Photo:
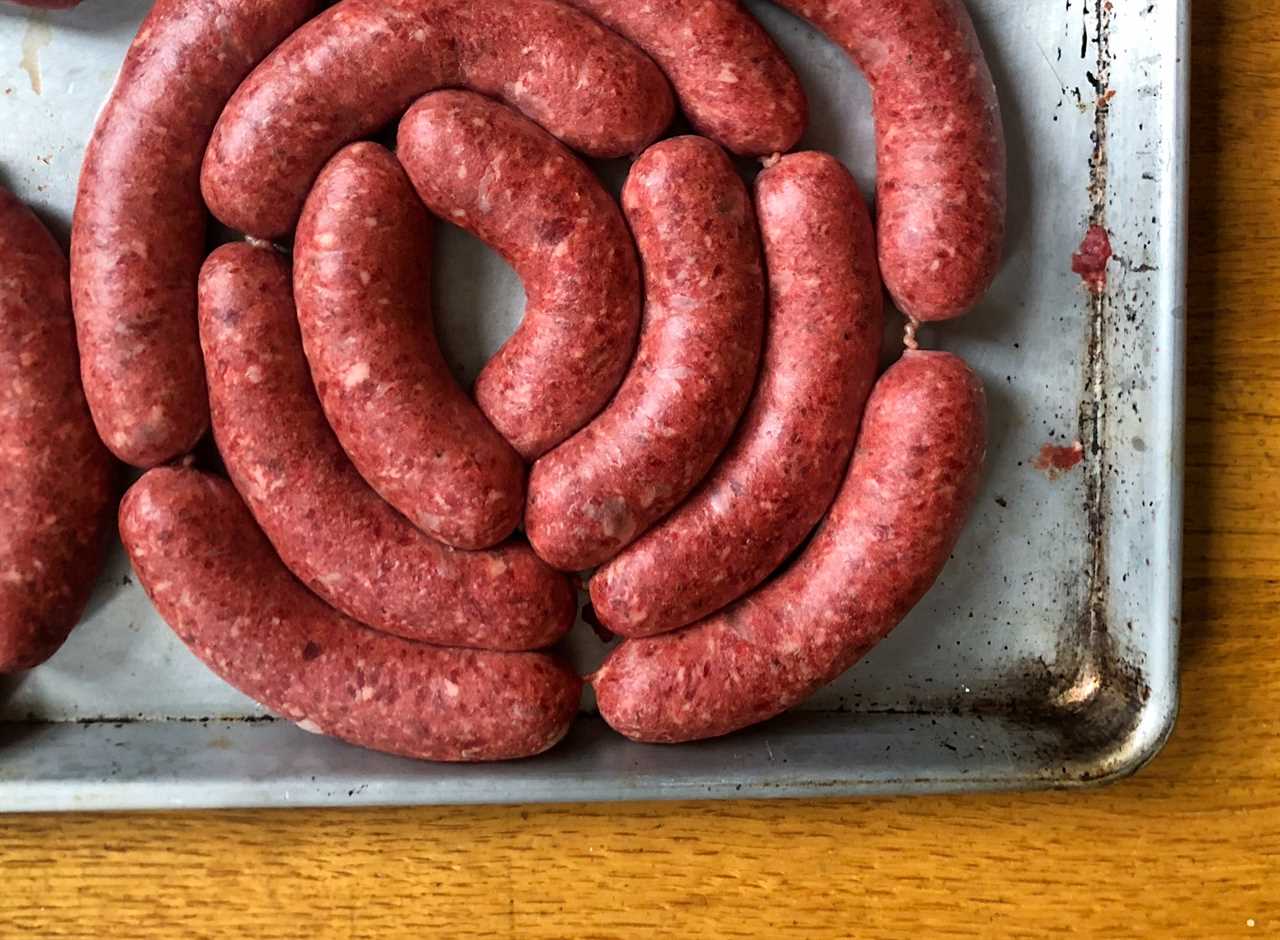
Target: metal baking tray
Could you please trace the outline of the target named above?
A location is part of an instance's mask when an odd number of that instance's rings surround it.
[[[637,745],[614,735],[587,707],[567,741],[543,757],[498,765],[442,766],[376,755],[273,720],[199,664],[158,620],[117,548],[81,627],[50,663],[0,685],[0,810],[33,810],[284,805],[459,803],[865,794],[1072,786],[1113,780],[1137,769],[1158,751],[1174,721],[1181,537],[1188,0],[1106,3],[1099,0],[969,0],[1001,93],[1010,153],[1010,232],[1004,272],[980,309],[961,321],[924,331],[925,344],[959,351],[983,374],[990,395],[993,431],[986,482],[968,529],[938,585],[887,641],[800,711],[725,739],[677,747]],[[84,144],[147,4],[141,0],[90,0],[69,14],[0,12],[0,175],[65,238]],[[439,331],[459,372],[469,377],[510,331],[524,303],[513,272],[479,243],[450,229],[437,250]],[[853,67],[820,35],[766,2],[750,5],[790,55],[810,94],[813,119],[805,144],[837,153],[871,192],[874,159],[867,87]],[[1072,268],[1072,257],[1091,223],[1106,227],[1114,250],[1105,292],[1092,294]],[[600,660],[605,647],[580,623],[570,647],[584,670]],[[601,168],[616,183],[623,166]]]

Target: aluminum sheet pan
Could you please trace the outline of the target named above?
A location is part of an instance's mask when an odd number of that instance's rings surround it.
[[[440,766],[375,755],[273,721],[197,663],[157,618],[117,549],[82,626],[49,664],[0,685],[0,809],[15,810],[220,806],[503,802],[920,792],[1077,785],[1114,779],[1138,768],[1158,750],[1175,718],[1180,551],[1188,29],[1186,0],[1102,3],[1092,0],[969,0],[1001,93],[1010,151],[1010,234],[1003,274],[978,311],[958,322],[923,331],[924,344],[961,352],[985,377],[994,417],[988,473],[974,517],[939,584],[888,641],[797,713],[728,739],[681,747],[638,746],[612,734],[587,707],[569,740],[546,756],[502,765]],[[137,0],[90,0],[69,14],[0,12],[0,176],[65,238],[85,142],[147,3]],[[450,229],[437,250],[439,331],[459,372],[471,376],[516,323],[524,296],[512,272],[480,243]],[[811,96],[813,121],[805,144],[837,153],[871,192],[874,159],[867,87],[854,68],[820,35],[768,3],[749,4],[788,52]],[[1072,271],[1072,257],[1090,224],[1106,227],[1114,249],[1106,291],[1092,295]],[[604,647],[579,623],[571,650],[583,669],[599,661]],[[1078,440],[1084,460],[1053,459]],[[615,183],[625,168],[613,163],[601,171]]]

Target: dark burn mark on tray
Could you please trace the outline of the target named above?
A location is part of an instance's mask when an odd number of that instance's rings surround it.
[[[1085,590],[1074,617],[1059,639],[1054,675],[1046,673],[1029,702],[1029,717],[1048,727],[1054,739],[1041,755],[1047,760],[1060,760],[1063,754],[1071,754],[1075,772],[1062,767],[1062,778],[1083,781],[1105,777],[1132,756],[1122,744],[1135,730],[1151,692],[1137,666],[1124,659],[1113,638],[1107,618],[1107,600],[1110,588],[1106,555],[1108,521],[1111,513],[1106,477],[1108,466],[1106,449],[1110,366],[1107,353],[1115,344],[1112,303],[1105,288],[1105,266],[1112,253],[1106,226],[1109,163],[1108,138],[1112,93],[1110,32],[1114,14],[1110,3],[1100,1],[1092,12],[1096,30],[1097,62],[1089,77],[1097,93],[1089,168],[1090,226],[1081,249],[1083,267],[1099,272],[1100,283],[1087,294],[1089,334],[1085,364],[1085,398],[1080,405],[1079,450],[1069,458],[1076,463],[1084,462],[1087,555],[1083,574]]]
[[[68,724],[86,727],[100,725],[111,725],[118,729],[129,725],[143,723],[170,724],[197,724],[204,726],[211,724],[244,724],[271,723],[283,720],[272,714],[210,716],[204,717],[138,713],[133,715],[117,716],[94,716],[63,721],[57,720],[44,720],[28,713],[25,720],[0,720],[0,743],[3,742],[4,729],[15,726],[19,728],[43,725],[47,726]]]

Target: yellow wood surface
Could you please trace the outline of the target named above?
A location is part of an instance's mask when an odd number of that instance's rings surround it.
[[[1181,719],[1167,750],[1140,776],[1109,789],[1075,793],[894,800],[364,811],[0,817],[0,937],[226,937],[735,937],[1047,935],[1232,937],[1280,934],[1280,326],[1280,9],[1270,0],[1197,0],[1195,22],[1187,540]]]

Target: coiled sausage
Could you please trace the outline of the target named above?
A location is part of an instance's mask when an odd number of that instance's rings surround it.
[[[694,129],[737,154],[762,156],[789,151],[804,133],[808,107],[800,82],[774,41],[737,0],[592,0],[567,0],[642,47],[658,63],[673,84],[681,106]]]
[[[673,634],[624,641],[592,678],[602,716],[614,729],[635,740],[670,743],[718,736],[770,718],[795,705],[847,669],[897,625],[934,583],[956,542],[976,494],[986,443],[985,399],[980,381],[961,359],[943,352],[909,351],[880,378],[871,395],[849,472],[828,518],[795,564],[773,581],[726,610]]]
[[[535,463],[530,479],[525,525],[534,550],[555,567],[575,571],[605,562],[678,504],[705,475],[730,438],[750,394],[759,359],[763,324],[764,285],[757,228],[747,189],[721,148],[702,137],[680,137],[654,144],[633,166],[623,190],[623,207],[639,246],[646,287],[645,312],[636,359],[613,401],[590,425]]]
[[[68,285],[68,262],[59,245],[27,206],[0,186],[0,502],[4,515],[0,531],[0,674],[34,667],[55,653],[80,619],[101,566],[115,498],[115,463],[97,436],[81,389]]]
[[[484,761],[529,756],[549,749],[565,735],[579,704],[581,681],[570,669],[545,654],[479,651],[430,646],[369,629],[329,608],[289,575],[230,484],[189,468],[158,468],[147,473],[128,491],[120,507],[120,531],[136,574],[160,614],[191,651],[225,681],[264,706],[303,727],[373,749],[410,757],[444,761]]]
[[[866,76],[871,87],[876,124],[877,174],[877,227],[881,272],[892,297],[903,313],[920,321],[946,320],[964,313],[981,298],[998,272],[1005,232],[1006,192],[1006,154],[998,98],[991,74],[963,0],[775,0],[779,5],[810,21],[846,51]]]
[[[306,354],[328,421],[361,475],[384,498],[430,536],[462,549],[478,549],[495,545],[513,531],[523,510],[524,464],[455,381],[438,346],[430,319],[431,220],[394,156],[377,144],[362,142],[345,147],[325,168],[308,198],[294,245],[296,306]]]
[[[547,646],[568,631],[576,613],[575,596],[566,578],[547,567],[525,544],[509,543],[485,552],[457,552],[423,534],[372,491],[349,461],[325,419],[307,367],[293,305],[288,261],[273,250],[240,243],[222,246],[205,262],[200,279],[200,329],[209,385],[214,436],[233,483],[287,567],[323,599],[362,623],[405,637],[452,646],[520,650]]]
[[[121,460],[139,467],[154,466],[189,451],[208,428],[208,410],[196,324],[197,277],[205,252],[206,213],[199,191],[199,169],[214,123],[237,86],[259,60],[315,10],[317,0],[158,0],[140,27],[89,144],[81,172],[71,235],[71,281],[85,393],[101,438]]]
[[[634,246],[618,208],[588,168],[546,132],[507,107],[468,91],[443,91],[424,96],[406,114],[399,127],[397,153],[421,198],[437,215],[477,235],[501,253],[522,278],[528,300],[522,324],[479,374],[474,395],[482,411],[526,459],[535,459],[585,425],[615,393],[633,353],[641,309],[639,273]]]
[[[865,401],[874,379],[883,332],[883,298],[869,213],[854,180],[839,162],[826,154],[807,152],[787,156],[757,177],[755,203],[764,246],[770,303],[761,375],[754,396],[731,444],[706,481],[679,508],[596,573],[589,586],[596,615],[612,632],[625,636],[647,636],[684,626],[717,610],[758,585],[798,546],[829,507],[846,469]]]
[[[668,126],[674,109],[670,88],[658,68],[636,48],[581,13],[552,0],[343,0],[300,29],[248,78],[231,101],[213,134],[201,177],[204,195],[215,216],[231,227],[262,238],[282,237],[294,229],[306,192],[324,164],[341,146],[389,123],[422,93],[457,85],[504,99],[573,147],[592,156],[613,157],[639,152]]]

